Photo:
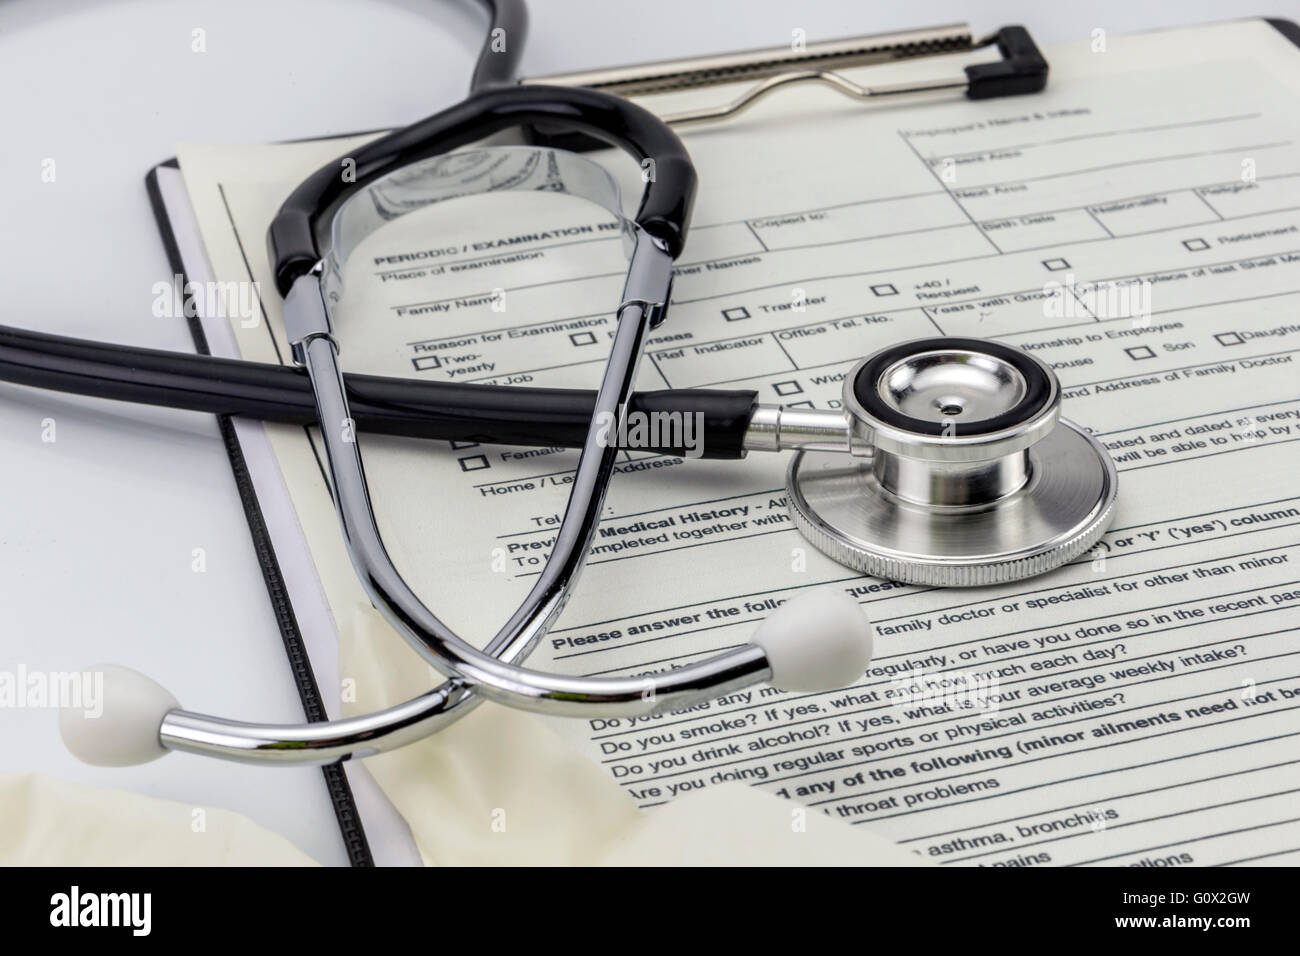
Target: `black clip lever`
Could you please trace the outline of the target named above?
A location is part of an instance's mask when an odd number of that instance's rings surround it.
[[[1046,87],[1049,65],[1028,32],[1023,26],[1007,26],[975,45],[978,49],[995,43],[1003,58],[1000,62],[972,65],[965,68],[968,84],[966,94],[969,99],[984,99],[1040,92]]]

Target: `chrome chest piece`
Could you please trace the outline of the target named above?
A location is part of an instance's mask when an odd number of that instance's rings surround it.
[[[1033,356],[1002,344],[979,339],[931,338],[884,349],[856,365],[844,379],[843,413],[782,409],[767,413],[750,430],[768,433],[768,446],[801,448],[787,471],[788,510],[803,535],[821,551],[850,568],[893,580],[937,586],[982,586],[1029,577],[1059,566],[1093,547],[1110,523],[1117,490],[1117,473],[1106,449],[1078,426],[1060,419],[1060,385],[1051,369]]]

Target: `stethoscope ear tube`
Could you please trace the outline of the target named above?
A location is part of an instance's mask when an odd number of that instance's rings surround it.
[[[540,713],[586,717],[595,707],[614,716],[644,716],[689,707],[735,689],[770,679],[779,686],[782,676],[761,646],[750,643],[679,667],[639,677],[572,677],[517,665],[545,635],[563,609],[595,537],[609,484],[621,452],[609,442],[601,419],[617,417],[628,404],[645,337],[667,302],[673,260],[654,238],[637,228],[624,296],[584,446],[571,482],[569,499],[545,561],[527,596],[488,645],[481,651],[448,628],[411,589],[385,549],[371,503],[358,443],[347,426],[351,416],[328,316],[316,272],[297,278],[284,304],[285,327],[297,362],[309,371],[318,408],[326,465],[345,544],[359,579],[378,610],[423,659],[452,680],[468,685],[475,696]],[[785,671],[827,674],[797,665],[804,656],[817,654],[818,648],[812,643],[780,656]]]
[[[316,403],[329,478],[346,547],[358,577],[376,607],[424,660],[480,698],[542,713],[583,716],[597,706],[606,714],[640,716],[680,709],[770,678],[779,686],[785,672],[822,679],[836,673],[838,686],[858,675],[798,666],[818,649],[812,641],[771,657],[757,644],[724,650],[702,660],[642,677],[572,677],[519,665],[562,612],[595,537],[609,484],[622,451],[611,427],[624,423],[646,335],[662,321],[669,305],[674,261],[684,244],[695,188],[695,172],[683,144],[660,119],[622,99],[585,89],[516,87],[489,90],[407,129],[383,137],[342,161],[319,169],[286,200],[267,234],[278,287],[284,295],[283,325],[297,364],[308,370]],[[563,515],[544,563],[530,591],[494,638],[481,651],[448,628],[409,587],[385,549],[370,499],[325,289],[339,270],[334,248],[323,249],[327,223],[333,232],[344,220],[360,188],[506,128],[550,122],[600,137],[642,161],[644,189],[635,219],[625,220],[607,172],[599,185],[586,180],[573,193],[603,206],[622,221],[628,243],[629,263],[606,363]],[[449,199],[495,190],[505,185],[485,178],[472,190],[454,192]],[[347,183],[339,170],[349,162],[356,175]],[[527,179],[516,179],[511,186],[528,189]],[[862,644],[856,632],[848,644]],[[852,664],[859,655],[842,656]]]

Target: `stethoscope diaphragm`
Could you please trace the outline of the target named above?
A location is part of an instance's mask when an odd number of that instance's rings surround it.
[[[1066,563],[1096,545],[1112,518],[1118,476],[1107,450],[1081,427],[1059,418],[1060,386],[1050,368],[1031,355],[1000,343],[973,339],[924,339],[885,349],[859,363],[845,378],[844,399],[853,456],[806,449],[793,456],[787,475],[788,507],[796,526],[816,548],[846,566],[887,579],[934,586],[981,586],[1027,578]]]

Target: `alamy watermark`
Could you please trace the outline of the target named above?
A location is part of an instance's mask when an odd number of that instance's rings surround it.
[[[1135,326],[1144,327],[1150,324],[1152,312],[1151,296],[1152,284],[1148,279],[1094,282],[1076,282],[1073,273],[1066,273],[1064,282],[1049,281],[1044,284],[1043,310],[1045,318],[1088,319],[1105,319],[1131,318]]]
[[[247,281],[208,282],[186,282],[181,274],[175,274],[171,281],[161,280],[153,284],[151,291],[153,295],[152,315],[159,318],[192,318],[197,317],[238,319],[242,328],[256,328],[260,318],[260,283]]]
[[[614,447],[622,449],[643,449],[657,451],[672,450],[689,458],[700,458],[703,454],[704,430],[704,415],[700,412],[664,411],[647,412],[629,409],[625,406],[620,406],[617,413],[601,412],[596,415],[597,440],[601,447]]]
[[[41,709],[46,708],[81,709],[88,718],[99,718],[103,711],[103,673],[98,671],[71,672],[29,671],[21,662],[14,671],[0,670],[0,709]]]
[[[50,899],[51,908],[49,922],[52,927],[68,928],[87,927],[95,928],[112,927],[129,928],[134,936],[148,936],[151,932],[152,895],[148,892],[83,892],[78,885],[72,885],[67,892],[53,894]]]
[[[888,697],[893,704],[901,706],[925,706],[942,708],[955,712],[994,711],[998,709],[998,678],[992,676],[957,670],[928,673],[925,667],[915,667],[891,677]]]

